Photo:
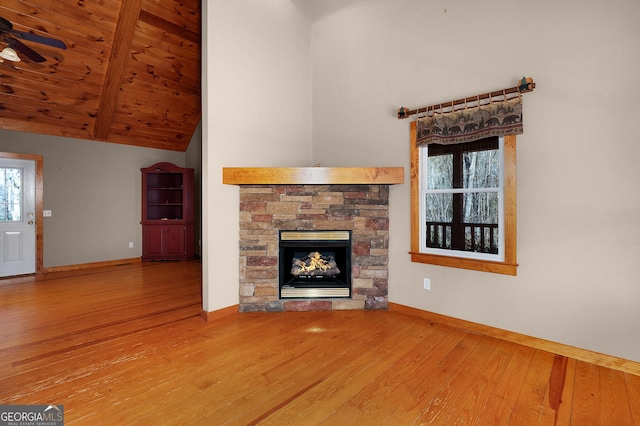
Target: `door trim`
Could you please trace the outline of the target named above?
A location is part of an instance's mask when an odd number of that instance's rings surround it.
[[[34,154],[22,154],[16,153],[0,152],[0,158],[10,159],[29,160],[35,161],[35,167],[36,175],[35,179],[36,203],[36,274],[41,274],[43,271],[43,156]]]

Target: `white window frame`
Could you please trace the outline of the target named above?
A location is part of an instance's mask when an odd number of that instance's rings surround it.
[[[427,188],[428,156],[428,144],[419,148],[420,162],[419,182],[420,184],[420,253],[431,254],[445,256],[453,256],[472,259],[503,262],[505,258],[504,253],[504,234],[503,230],[504,226],[504,137],[498,137],[499,170],[500,168],[499,187],[493,188],[460,188],[431,190]],[[460,250],[435,248],[426,246],[426,195],[431,194],[444,193],[448,194],[459,193],[480,193],[483,192],[498,193],[498,254],[473,252]]]

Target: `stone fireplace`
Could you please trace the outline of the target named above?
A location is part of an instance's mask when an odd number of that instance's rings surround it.
[[[240,312],[372,309],[388,309],[389,184],[403,183],[403,168],[392,168],[395,177],[377,174],[370,181],[383,181],[384,183],[362,184],[358,183],[336,184],[322,184],[306,176],[303,180],[312,183],[279,183],[264,177],[263,169],[257,169],[261,177],[232,177],[234,169],[225,169],[223,182],[240,185],[240,255],[239,308]],[[304,292],[299,297],[289,289],[282,294],[282,274],[291,269],[290,258],[282,259],[281,233],[288,235],[338,235],[349,234],[349,262],[340,260],[342,267],[348,269],[339,280],[348,285],[347,290],[333,292],[323,290]],[[340,249],[321,248],[316,251],[326,258],[340,258]],[[309,248],[302,244],[305,248],[295,254],[301,258]],[[334,247],[341,245],[332,240]],[[264,180],[264,184],[254,182]]]

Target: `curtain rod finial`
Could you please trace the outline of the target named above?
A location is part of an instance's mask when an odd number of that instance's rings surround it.
[[[404,107],[400,107],[397,111],[398,119],[403,119],[407,117],[408,115],[409,110],[408,109]]]
[[[535,87],[535,83],[534,83],[532,78],[530,77],[525,77],[523,76],[518,86],[518,91],[522,93],[532,91]]]

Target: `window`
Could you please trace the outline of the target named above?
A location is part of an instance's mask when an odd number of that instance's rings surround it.
[[[449,145],[430,144],[419,148],[422,166],[420,184],[421,203],[420,210],[422,228],[420,232],[421,240],[421,252],[448,255],[453,252],[462,257],[496,260],[503,260],[503,241],[500,229],[503,222],[502,205],[502,138],[493,137],[472,142]]]
[[[416,123],[411,123],[412,246],[411,261],[505,274],[516,275],[516,235],[515,136],[493,137],[451,145],[432,144],[416,148]]]
[[[14,168],[0,167],[0,222],[13,222],[22,220],[22,169],[18,168]]]

